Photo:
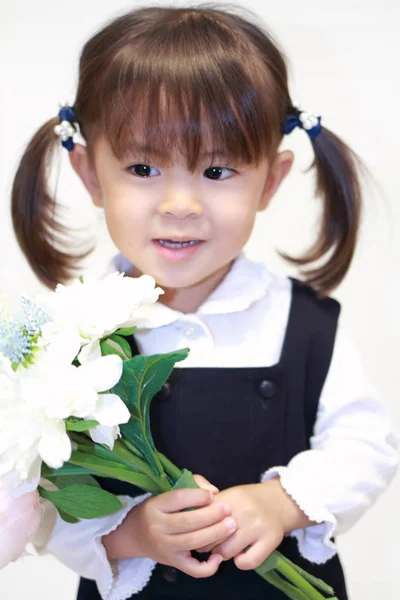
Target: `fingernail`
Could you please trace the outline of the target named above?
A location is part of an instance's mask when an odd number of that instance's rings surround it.
[[[236,526],[236,524],[234,520],[235,519],[229,518],[225,520],[225,524],[228,529],[234,529]]]

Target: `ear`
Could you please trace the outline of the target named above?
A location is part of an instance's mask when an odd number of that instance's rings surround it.
[[[266,182],[260,202],[258,210],[261,211],[265,209],[282,182],[290,171],[294,161],[294,154],[288,149],[277,154],[270,167],[269,168],[268,176]]]
[[[103,206],[101,190],[97,177],[94,166],[88,155],[87,148],[79,144],[75,144],[74,149],[69,154],[70,163],[77,174],[83,183],[90,195],[94,204],[99,207]]]

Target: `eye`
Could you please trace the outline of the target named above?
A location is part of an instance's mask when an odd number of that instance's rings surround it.
[[[151,165],[141,164],[136,164],[129,167],[129,171],[134,175],[138,177],[145,178],[151,177],[156,175],[160,175],[160,171],[154,167],[149,166]]]
[[[204,173],[207,178],[214,180],[222,180],[230,178],[233,174],[238,173],[232,169],[225,167],[214,166],[207,169],[206,169]]]

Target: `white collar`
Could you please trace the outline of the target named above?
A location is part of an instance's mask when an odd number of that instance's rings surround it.
[[[273,277],[266,267],[264,263],[250,261],[242,251],[233,263],[230,270],[220,284],[202,304],[194,314],[199,315],[212,315],[233,313],[247,310],[253,304],[265,296],[272,281]],[[169,324],[174,322],[185,316],[184,313],[166,306],[160,303],[156,303],[150,319],[146,323],[146,327],[151,328]],[[123,255],[117,255],[112,262],[112,268],[127,274],[133,266]]]

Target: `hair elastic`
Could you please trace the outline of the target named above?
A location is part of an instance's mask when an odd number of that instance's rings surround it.
[[[72,107],[71,107],[66,103],[62,105],[58,114],[60,121],[60,123],[54,127],[54,131],[56,135],[60,137],[62,144],[68,151],[72,151],[74,149],[74,145],[73,136],[77,131],[76,114]]]
[[[296,114],[290,114],[286,116],[283,128],[283,134],[289,134],[297,127],[298,127],[306,131],[306,132],[312,141],[318,136],[322,129],[321,124],[321,117],[309,112],[299,110],[294,108]]]

